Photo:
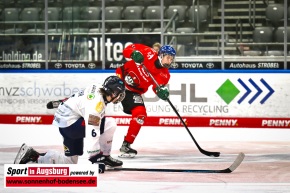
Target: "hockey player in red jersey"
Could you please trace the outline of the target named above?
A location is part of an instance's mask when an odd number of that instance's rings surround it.
[[[148,89],[151,85],[153,90],[157,95],[160,99],[165,100],[169,97],[169,90],[165,86],[168,82],[170,78],[170,74],[168,69],[174,60],[176,53],[173,47],[166,45],[161,47],[158,53],[150,47],[140,44],[132,44],[123,49],[123,54],[125,58],[130,59],[124,65],[116,69],[116,74],[125,82],[126,90],[126,94],[125,98],[122,102],[123,110],[126,114],[131,114],[132,116],[128,130],[122,145],[120,149],[120,153],[119,157],[134,157],[138,152],[130,146],[134,141],[138,134],[142,126],[146,120],[147,114],[143,99],[142,94],[146,93]],[[146,67],[160,86],[161,87],[156,86],[150,76],[146,72],[143,68],[142,65]]]

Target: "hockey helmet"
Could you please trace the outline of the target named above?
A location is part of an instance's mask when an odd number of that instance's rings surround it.
[[[111,96],[112,98],[111,102],[112,101],[115,101],[112,103],[116,104],[122,101],[125,97],[125,85],[123,81],[117,76],[110,76],[106,78],[102,86],[107,95]]]
[[[163,45],[160,49],[158,53],[160,62],[161,62],[161,65],[166,68],[169,68],[171,64],[170,62],[170,64],[166,63],[162,63],[161,61],[162,59],[165,55],[169,55],[173,57],[173,60],[172,60],[174,64],[175,55],[176,57],[176,52],[174,48],[172,46],[168,45]]]
[[[175,57],[176,53],[175,49],[173,47],[169,45],[164,45],[160,48],[159,53],[159,55],[170,55],[174,57]]]

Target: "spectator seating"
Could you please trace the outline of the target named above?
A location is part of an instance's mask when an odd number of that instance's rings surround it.
[[[129,28],[121,27],[123,28],[117,27],[116,28],[112,28],[107,32],[110,33],[127,33],[131,30]]]
[[[273,41],[273,32],[274,28],[272,27],[266,26],[262,26],[260,27],[256,27],[253,31],[253,43],[272,43]],[[248,50],[244,51],[244,55],[256,56],[263,55],[265,51],[268,51],[268,45],[266,44],[264,45],[258,45],[252,46],[251,50]]]
[[[25,21],[25,24],[22,24],[23,28],[25,28],[28,34],[29,33],[33,32],[35,33],[40,32],[44,32],[44,25],[36,24],[38,23],[32,23],[35,22],[40,21],[40,8],[36,7],[25,7],[20,14],[20,17],[21,21]]]
[[[110,7],[105,7],[105,19],[106,21],[115,20],[121,20],[122,18],[122,13],[123,7],[119,6],[108,6]],[[107,26],[111,28],[121,27],[120,26],[120,22],[107,22],[106,25]]]
[[[285,28],[283,27],[277,27],[277,28],[274,32],[274,41],[277,42],[281,43],[284,42],[284,38]],[[290,42],[290,27],[287,27],[287,40],[285,41]]]
[[[2,21],[8,22],[10,23],[5,24],[4,29],[4,33],[19,33],[23,31],[22,28],[19,27],[19,25],[12,23],[19,20],[20,9],[18,8],[4,8],[1,15]]]
[[[4,8],[4,11],[3,9],[1,17],[3,21],[19,21],[19,17],[20,9],[18,8]]]
[[[189,18],[189,20],[192,24],[193,27],[197,27],[197,24],[207,23],[209,18],[208,13],[209,5],[201,5],[197,6],[191,6],[188,10],[187,14]]]
[[[265,14],[266,18],[266,20],[272,24],[275,27],[282,25],[284,20],[284,5],[280,4],[269,4],[266,8]]]
[[[183,23],[185,22],[187,7],[186,5],[173,5],[169,6],[166,10],[165,18],[168,19],[169,19],[177,12],[178,14],[176,19],[175,19],[177,26],[180,26],[182,22]]]
[[[261,27],[256,27],[253,32],[253,42],[262,43],[271,43],[273,40],[273,32],[274,28],[272,27],[267,26],[263,26]]]
[[[80,27],[80,24],[77,22],[72,22],[75,20],[80,20],[80,7],[77,6],[73,7],[72,7],[68,6],[70,7],[65,7],[63,8],[61,20],[65,21],[64,22],[62,27],[66,28],[67,29],[72,29]]]
[[[47,10],[47,15],[49,23],[48,24],[48,29],[50,33],[56,33],[60,32],[62,31],[58,30],[62,28],[60,24],[55,22],[60,21],[60,16],[61,8],[57,7],[48,7]],[[40,14],[40,18],[43,22],[45,19],[45,9],[43,9]]]
[[[140,27],[136,28],[132,28],[131,32],[134,33],[147,33],[152,31],[152,29],[147,27],[141,28],[143,27]]]
[[[82,11],[81,18],[81,19],[86,20],[100,20],[101,18],[101,7],[84,7]]]
[[[269,51],[265,53],[265,55],[270,56],[283,56],[284,54],[284,45],[275,45],[274,48],[267,50]],[[282,43],[284,43],[284,39],[285,29],[284,27],[277,27],[274,31],[274,38],[273,42]],[[287,27],[287,33],[286,42],[289,42],[290,40],[290,27]],[[289,45],[288,48],[287,50],[289,50]]]
[[[101,20],[101,7],[93,7],[89,6],[91,7],[84,7],[81,14],[81,19],[89,22],[86,22],[81,24],[82,26],[88,28],[88,29],[92,29],[97,28],[99,31],[99,29],[101,25],[100,23],[92,23],[89,21],[96,20]]]
[[[161,28],[157,27],[158,28],[153,28],[152,32],[161,32]],[[164,32],[172,32],[172,30],[173,29],[169,28]]]
[[[80,7],[76,7],[78,6],[74,7],[65,7],[63,8],[62,19],[65,20],[69,21],[78,20],[80,19]]]
[[[160,20],[161,18],[161,10],[160,6],[148,6],[144,11],[144,18],[147,20]],[[160,27],[160,22],[152,22],[148,24],[154,28],[159,27]]]
[[[124,8],[123,15],[124,20],[139,20],[143,19],[143,13],[144,7],[142,6],[128,6]],[[140,26],[140,22],[129,22],[128,25],[129,27],[133,27]]]
[[[186,44],[184,45],[192,44],[194,40],[194,36],[190,35],[186,35],[184,36],[177,36],[177,44]],[[178,27],[180,28],[176,28],[176,33],[184,34],[189,33],[194,33],[195,29],[192,27]]]

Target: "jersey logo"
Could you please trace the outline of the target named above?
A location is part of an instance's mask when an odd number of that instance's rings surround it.
[[[93,100],[95,97],[95,95],[91,93],[87,95],[87,99],[89,100]]]
[[[140,83],[140,81],[137,75],[133,72],[129,72],[125,77],[125,80],[128,85],[133,86],[138,86]]]
[[[141,125],[143,125],[144,124],[145,116],[141,115],[136,118],[136,122]]]
[[[133,98],[134,99],[134,103],[139,103],[144,104],[142,97],[139,95],[134,95]]]
[[[102,102],[98,102],[95,108],[98,113],[101,113],[102,112],[104,108],[104,104]]]
[[[99,126],[100,124],[100,122],[101,118],[95,115],[90,114],[88,120],[88,125]]]

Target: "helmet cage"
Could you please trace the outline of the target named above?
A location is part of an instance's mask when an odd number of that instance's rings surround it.
[[[117,96],[113,97],[111,95],[112,99],[111,101],[114,103],[112,104],[116,104],[122,101],[123,101],[123,98],[124,100],[126,93],[125,95],[125,91],[123,92],[118,94]]]

